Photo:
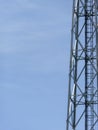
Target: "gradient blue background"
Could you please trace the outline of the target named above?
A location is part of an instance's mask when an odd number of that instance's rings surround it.
[[[0,0],[0,130],[65,130],[66,124],[66,119],[67,97],[68,77],[70,45],[71,16],[72,6],[72,1],[64,0]]]

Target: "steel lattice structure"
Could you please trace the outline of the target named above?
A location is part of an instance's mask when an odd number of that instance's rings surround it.
[[[69,85],[68,98],[68,102],[66,130],[98,130],[98,0],[73,0],[73,7],[72,12],[73,10],[72,21],[71,40],[71,48],[69,78]]]

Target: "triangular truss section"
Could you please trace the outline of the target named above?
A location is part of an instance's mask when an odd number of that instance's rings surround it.
[[[67,118],[66,125],[66,130],[98,130],[98,0],[73,0],[72,22],[71,39],[71,43],[70,62],[69,83],[68,100]]]

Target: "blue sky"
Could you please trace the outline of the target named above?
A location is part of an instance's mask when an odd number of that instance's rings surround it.
[[[70,46],[70,41],[71,19],[72,1],[60,0],[0,0],[0,130],[65,130],[66,115],[67,101],[68,73]]]

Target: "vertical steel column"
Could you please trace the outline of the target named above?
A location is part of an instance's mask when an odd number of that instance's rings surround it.
[[[96,23],[96,52],[97,54],[96,55],[97,59],[96,57],[97,67],[97,94],[98,92],[98,0],[95,0],[96,6],[96,10],[95,11],[96,15],[95,19]],[[97,105],[97,114],[98,112],[98,103]],[[97,128],[98,130],[98,126],[97,124]],[[97,99],[98,101],[98,96]]]
[[[88,76],[87,78],[88,69],[87,64],[88,64],[88,60],[87,49],[87,43],[88,43],[87,39],[88,41],[87,36],[87,30],[88,32],[87,25],[88,16],[87,13],[87,1],[89,0],[85,0],[85,7],[84,5],[85,9],[85,130],[88,130],[88,106],[87,101],[88,103],[87,99],[88,101],[87,96],[87,86],[88,78],[87,80]]]

